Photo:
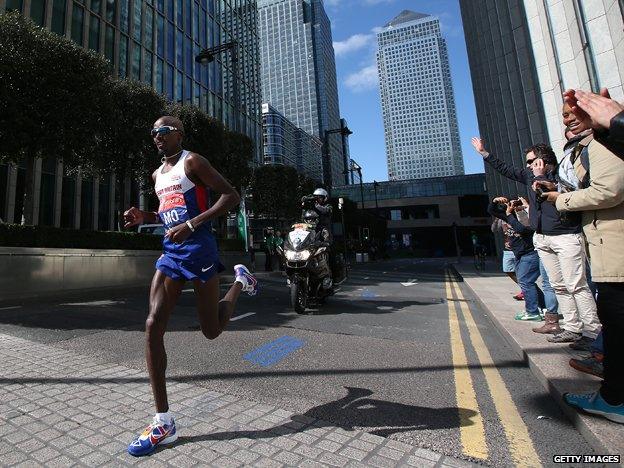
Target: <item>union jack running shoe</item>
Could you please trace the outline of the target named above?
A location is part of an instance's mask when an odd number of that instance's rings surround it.
[[[242,291],[247,292],[248,295],[253,296],[258,292],[258,282],[245,266],[241,264],[234,265],[235,281],[242,283]]]
[[[172,419],[170,424],[165,424],[156,418],[152,422],[128,447],[128,453],[134,456],[143,456],[152,453],[159,444],[169,444],[175,442],[178,437],[176,430],[175,421]]]

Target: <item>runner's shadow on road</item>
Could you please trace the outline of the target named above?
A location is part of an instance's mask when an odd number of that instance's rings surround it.
[[[393,434],[426,429],[430,430],[455,428],[473,425],[471,418],[477,415],[475,411],[458,407],[431,408],[392,402],[371,398],[373,391],[363,388],[345,387],[348,392],[346,396],[338,400],[314,407],[303,414],[291,416],[290,420],[277,426],[258,430],[227,431],[179,438],[176,445],[206,441],[230,440],[243,438],[256,439],[273,438],[303,432],[308,428],[331,427],[340,427],[346,430],[361,429],[372,434],[387,437]],[[371,431],[366,428],[376,428]]]

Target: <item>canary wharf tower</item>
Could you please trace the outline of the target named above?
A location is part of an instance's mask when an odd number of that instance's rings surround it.
[[[461,175],[464,171],[446,41],[441,35],[439,19],[429,15],[405,10],[387,24],[377,35],[379,48],[377,58],[384,126],[389,180],[396,180]]]

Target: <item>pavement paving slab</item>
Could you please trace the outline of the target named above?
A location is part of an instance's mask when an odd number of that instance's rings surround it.
[[[131,466],[138,465],[161,466],[271,466],[336,466],[340,467],[371,466],[474,466],[469,462],[442,455],[435,452],[357,430],[348,430],[294,412],[211,390],[189,383],[172,381],[168,383],[171,403],[177,408],[176,421],[180,437],[174,445],[157,449],[150,457],[134,458],[126,453],[126,446],[148,422],[151,399],[148,376],[145,372],[119,365],[99,363],[90,356],[0,333],[0,387],[2,391],[0,402],[0,463],[5,466]]]
[[[600,379],[577,371],[568,365],[570,358],[579,358],[579,353],[570,349],[567,344],[554,344],[546,341],[546,336],[534,333],[531,329],[541,324],[537,322],[523,322],[514,320],[515,314],[523,309],[524,303],[513,300],[513,296],[520,288],[495,265],[489,261],[484,271],[476,271],[472,263],[465,261],[452,265],[489,316],[491,320],[516,353],[526,362],[537,379],[558,403],[563,411],[571,420],[577,429],[597,453],[624,456],[624,426],[607,420],[601,417],[582,413],[568,406],[561,397],[567,392],[575,392],[594,391],[599,387]]]

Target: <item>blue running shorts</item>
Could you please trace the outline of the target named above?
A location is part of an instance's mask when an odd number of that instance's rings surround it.
[[[156,263],[156,268],[167,276],[175,280],[185,280],[189,281],[198,280],[206,282],[225,269],[219,260],[218,255],[210,256],[194,259],[184,259],[184,260],[172,258],[165,253],[160,256]]]

